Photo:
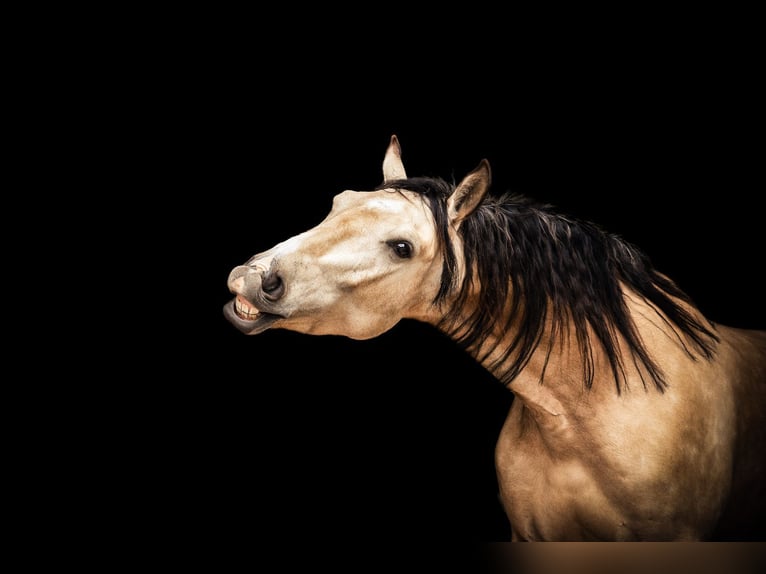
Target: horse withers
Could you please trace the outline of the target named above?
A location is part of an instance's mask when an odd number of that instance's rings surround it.
[[[407,177],[397,136],[392,136],[383,160],[383,184],[370,191],[345,191],[335,196],[331,211],[321,223],[256,255],[230,272],[227,285],[235,297],[223,307],[225,316],[242,332],[253,336],[271,328],[365,339],[383,334],[404,318],[429,323],[452,339],[513,393],[514,399],[496,444],[495,457],[500,499],[511,524],[512,540],[699,540],[748,538],[763,522],[766,499],[766,332],[713,324],[671,279],[656,270],[643,251],[592,223],[580,220],[518,194],[490,195],[491,165],[484,159],[456,185],[434,177]]]

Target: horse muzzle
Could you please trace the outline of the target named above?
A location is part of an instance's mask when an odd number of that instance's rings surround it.
[[[271,268],[266,269],[260,264],[256,263],[251,265],[243,265],[235,267],[230,273],[227,283],[229,290],[236,296],[224,306],[224,315],[233,325],[246,334],[257,334],[266,330],[283,317],[278,311],[277,306],[285,291],[284,283],[278,273]]]

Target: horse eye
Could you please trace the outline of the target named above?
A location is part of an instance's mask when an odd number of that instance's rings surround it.
[[[391,247],[397,256],[403,259],[409,259],[412,255],[412,247],[410,242],[399,240],[389,242],[390,247]]]

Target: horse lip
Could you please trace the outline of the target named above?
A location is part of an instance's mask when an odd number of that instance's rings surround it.
[[[250,335],[258,334],[268,329],[283,316],[271,313],[259,310],[257,317],[254,319],[247,319],[242,317],[237,313],[236,306],[236,297],[224,305],[223,311],[225,318],[231,322],[235,327],[244,333]]]

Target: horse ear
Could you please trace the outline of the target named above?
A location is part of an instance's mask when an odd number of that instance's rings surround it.
[[[383,170],[384,182],[407,178],[406,173],[401,158],[401,147],[396,135],[392,135],[383,162]]]
[[[447,201],[448,216],[451,222],[457,227],[463,219],[470,215],[481,202],[488,191],[491,183],[491,172],[488,160],[483,159],[476,168],[466,175],[463,179],[457,186]]]

